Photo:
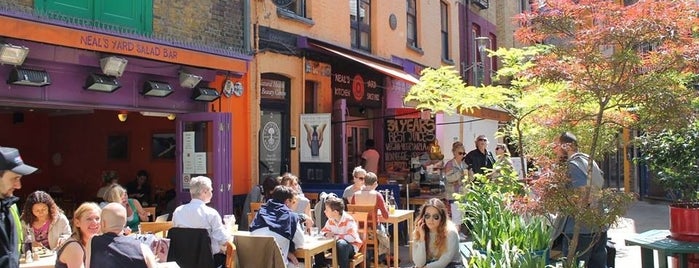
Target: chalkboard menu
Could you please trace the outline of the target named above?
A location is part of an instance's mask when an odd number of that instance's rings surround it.
[[[426,120],[418,118],[393,118],[391,119],[385,119],[384,142],[384,155],[383,157],[386,171],[407,171],[409,168],[409,162],[412,157],[421,155],[429,150],[429,145],[435,140],[436,134],[436,126],[434,118]]]

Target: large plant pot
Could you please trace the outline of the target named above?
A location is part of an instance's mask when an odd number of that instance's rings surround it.
[[[670,205],[670,227],[671,237],[677,240],[693,242],[699,242],[699,203],[695,202],[688,203],[675,203]]]

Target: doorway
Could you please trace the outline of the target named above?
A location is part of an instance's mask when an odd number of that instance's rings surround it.
[[[369,120],[362,120],[359,118],[350,118],[346,128],[347,142],[347,157],[346,161],[348,164],[345,174],[351,174],[354,168],[362,164],[362,160],[361,156],[365,149],[365,141],[368,139],[373,138],[372,128]]]

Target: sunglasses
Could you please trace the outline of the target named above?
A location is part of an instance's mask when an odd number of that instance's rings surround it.
[[[439,221],[441,217],[440,214],[433,214],[425,213],[423,216],[424,219],[426,220],[430,218],[430,217],[434,220]]]
[[[479,141],[486,141],[486,142],[489,140],[481,138],[476,140]]]
[[[503,150],[503,148],[501,147],[496,147],[495,150]]]
[[[458,155],[464,155],[467,153],[463,152],[457,152]]]

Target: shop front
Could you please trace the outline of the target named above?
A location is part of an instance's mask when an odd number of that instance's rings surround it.
[[[123,184],[129,183],[140,169],[148,170],[151,175],[151,183],[155,191],[175,190],[181,200],[189,199],[187,179],[197,175],[206,175],[213,179],[216,194],[212,203],[223,214],[231,213],[232,178],[247,177],[250,172],[249,164],[233,162],[235,153],[249,154],[250,147],[234,145],[231,141],[249,139],[246,135],[231,134],[231,124],[249,124],[249,117],[233,115],[249,109],[248,93],[245,89],[249,57],[226,52],[168,44],[152,39],[92,31],[82,28],[0,14],[0,51],[11,51],[2,60],[21,58],[21,62],[4,62],[0,67],[0,77],[8,82],[0,87],[0,112],[1,124],[0,145],[19,148],[27,162],[34,163],[42,170],[25,181],[19,197],[35,190],[57,190],[76,203],[93,200],[105,171],[117,171]]]

